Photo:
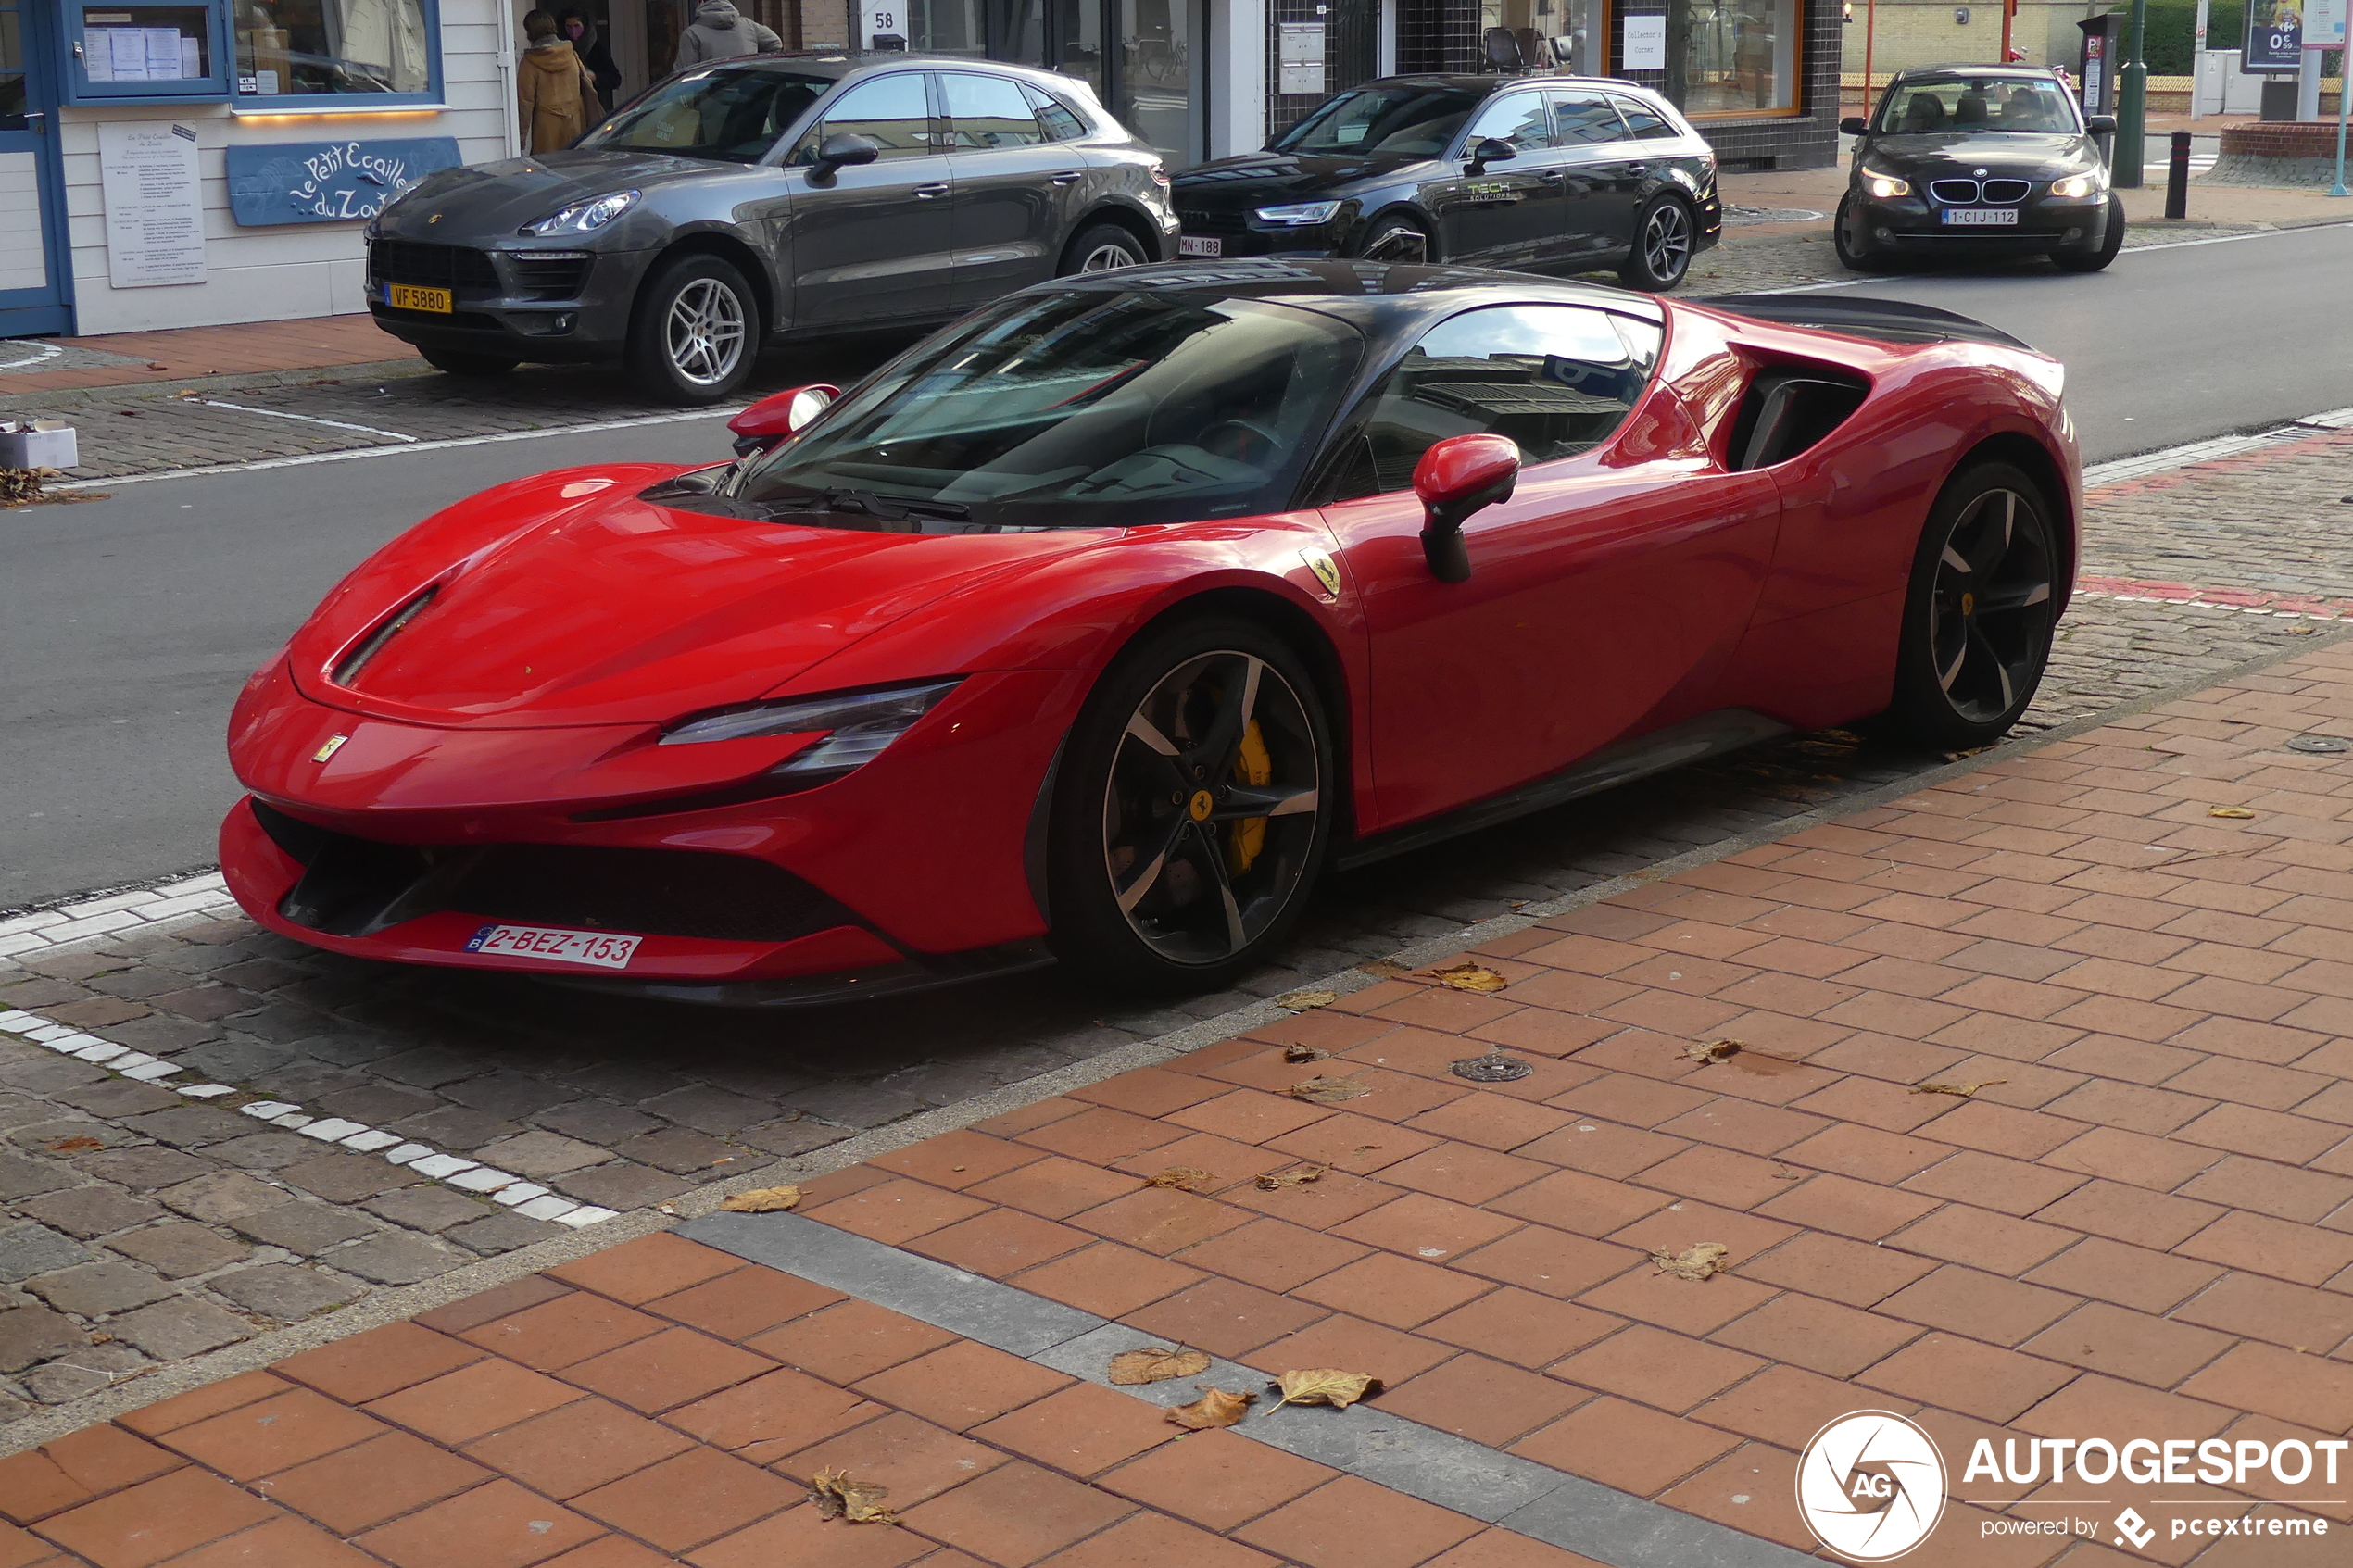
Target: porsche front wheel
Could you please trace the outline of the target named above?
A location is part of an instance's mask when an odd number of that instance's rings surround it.
[[[1222,987],[1265,960],[1294,923],[1308,898],[1327,842],[1335,770],[1330,728],[1321,696],[1303,663],[1284,641],[1251,622],[1219,617],[1150,633],[1102,677],[1073,731],[1056,787],[1050,844],[1051,943],[1063,960],[1088,978],[1131,990],[1195,991]]]
[[[1902,630],[1893,716],[1916,740],[1938,748],[1968,748],[1990,744],[2007,732],[2031,703],[2046,664],[2054,637],[2057,563],[2051,505],[2035,480],[2009,463],[1987,462],[1966,469],[1948,483],[1931,512],[1912,569]]]

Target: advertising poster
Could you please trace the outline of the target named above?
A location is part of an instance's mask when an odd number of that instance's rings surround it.
[[[2246,28],[2241,68],[2244,73],[2295,72],[2300,69],[2303,13],[2306,0],[2250,0],[2246,11]]]

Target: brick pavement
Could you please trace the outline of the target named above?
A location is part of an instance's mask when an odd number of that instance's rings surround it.
[[[2105,1437],[2328,1444],[2353,1435],[2353,758],[2285,749],[2300,734],[2353,735],[2353,643],[2344,641],[2070,737],[1991,757],[1897,798],[1552,916],[1466,952],[1509,983],[1487,995],[1390,977],[1255,1030],[815,1178],[790,1223],[827,1227],[1271,1374],[1331,1365],[1384,1380],[1366,1410],[1280,1420],[1398,1419],[1797,1550],[1810,1548],[1791,1499],[1795,1452],[1824,1421],[1856,1409],[1893,1409],[1933,1434],[1956,1473],[1977,1441]],[[712,1247],[657,1235],[128,1414],[0,1464],[1,1562],[192,1568],[217,1563],[932,1564],[1571,1567],[1586,1559],[1231,1432],[1189,1436],[1126,1396]],[[2336,1488],[2283,1486],[2259,1472],[2221,1486],[1956,1482],[1945,1520],[1915,1561],[2015,1564],[2339,1562],[2331,1538],[2172,1537],[2175,1518],[2353,1522]],[[803,1490],[831,1466],[891,1486],[899,1525],[822,1524]],[[2102,1540],[1983,1534],[1998,1517],[2096,1517]],[[1696,1283],[1661,1274],[1649,1252],[1725,1244],[1729,1272]],[[1498,1050],[1532,1067],[1516,1083],[1468,1085],[1448,1064]],[[2105,1521],[2127,1503],[2159,1528],[2145,1554],[2111,1549]],[[1286,1092],[1310,1074],[1351,1079],[1360,1098],[1317,1105]],[[1255,1177],[1307,1163],[1321,1178],[1265,1191]],[[1207,1172],[1188,1192],[1145,1183],[1170,1166]],[[1743,1048],[1705,1066],[1686,1047],[1723,1037]]]
[[[67,349],[73,368],[0,371],[0,396],[152,383],[160,380],[418,359],[413,348],[376,328],[371,316],[359,314],[305,320],[32,340]]]

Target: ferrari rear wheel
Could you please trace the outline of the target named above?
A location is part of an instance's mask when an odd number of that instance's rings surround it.
[[[1194,991],[1219,988],[1265,960],[1302,913],[1323,858],[1329,833],[1334,752],[1321,696],[1300,657],[1281,639],[1250,621],[1219,618],[1185,622],[1150,635],[1104,675],[1075,727],[1057,784],[1051,843],[1051,943],[1063,960],[1087,977],[1132,990]]]
[[[1908,590],[1892,716],[1917,740],[1934,747],[1961,748],[1988,745],[2007,732],[2031,703],[2046,664],[2054,636],[2057,567],[2051,504],[2034,480],[2012,465],[1992,461],[1970,467],[1950,481],[1932,509],[1916,556]]]

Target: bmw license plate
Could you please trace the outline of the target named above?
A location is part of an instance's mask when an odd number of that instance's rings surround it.
[[[387,302],[392,307],[440,313],[452,313],[454,308],[453,294],[449,289],[395,284],[386,286]]]
[[[1964,207],[1944,209],[1941,221],[1947,226],[2015,226],[2019,220],[2019,210],[2013,207]]]
[[[1215,237],[1181,235],[1178,244],[1178,256],[1185,257],[1222,257],[1222,240]]]
[[[464,950],[615,969],[626,968],[642,940],[640,936],[496,923],[484,926],[466,942]]]

